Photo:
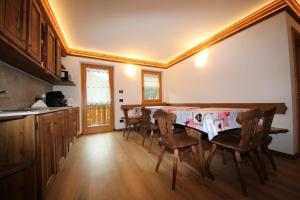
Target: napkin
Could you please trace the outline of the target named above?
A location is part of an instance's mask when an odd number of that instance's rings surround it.
[[[41,100],[36,101],[33,105],[32,103],[31,108],[48,108],[48,106]]]

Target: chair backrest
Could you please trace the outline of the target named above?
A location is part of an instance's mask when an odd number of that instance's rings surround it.
[[[271,129],[272,124],[276,110],[276,107],[274,107],[270,109],[263,112],[262,117],[263,121],[262,128],[260,135],[261,133],[262,142],[266,141],[268,136]]]
[[[142,124],[150,124],[151,122],[151,110],[149,109],[147,109],[144,107],[141,108],[142,116]]]
[[[176,119],[176,114],[172,113],[168,113],[160,109],[154,113],[154,118],[157,120],[162,141],[166,142],[171,145],[175,144],[174,138],[173,135],[173,123],[175,123]]]
[[[259,120],[261,116],[261,110],[259,109],[255,109],[244,112],[242,112],[238,113],[237,120],[241,125],[241,137],[239,145],[239,147],[243,148],[247,148],[251,147],[259,142],[259,134],[256,134],[256,129],[258,125]]]
[[[151,124],[151,110],[147,109],[144,107],[141,108],[142,117],[141,128],[144,130],[150,130]]]
[[[124,115],[124,119],[126,125],[128,122],[128,113],[129,109],[127,108],[122,108]]]

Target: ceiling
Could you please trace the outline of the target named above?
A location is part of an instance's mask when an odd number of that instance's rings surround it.
[[[262,7],[274,0],[169,0],[67,0],[49,0],[50,5],[66,40],[70,48],[92,51],[108,54],[133,58],[162,62],[166,62],[198,44],[228,26],[252,13]]]

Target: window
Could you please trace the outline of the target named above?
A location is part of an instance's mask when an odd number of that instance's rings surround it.
[[[149,71],[142,70],[142,92],[143,102],[161,102],[162,91],[161,88],[161,72]]]

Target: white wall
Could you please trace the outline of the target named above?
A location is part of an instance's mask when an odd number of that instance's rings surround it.
[[[218,102],[223,103],[228,102],[232,103],[237,102],[242,103],[284,102],[288,108],[286,115],[276,115],[273,126],[277,126],[290,129],[289,133],[275,136],[272,143],[271,148],[286,153],[294,154],[293,135],[292,108],[289,50],[287,23],[287,14],[282,12],[235,35],[213,46],[208,49],[208,61],[206,65],[200,68],[195,66],[195,56],[177,64],[165,71],[165,77],[164,81],[165,89],[165,101],[174,103],[187,102],[195,102],[199,103],[203,102]]]
[[[142,101],[141,69],[145,69],[155,71],[162,71],[161,69],[157,69],[130,65],[135,68],[135,75],[132,77],[128,76],[126,73],[128,66],[127,64],[111,62],[97,60],[93,59],[84,58],[78,57],[68,56],[61,61],[70,73],[72,77],[73,83],[74,81],[77,87],[71,86],[54,86],[53,90],[62,90],[66,97],[67,98],[72,98],[75,105],[81,106],[81,63],[97,64],[99,65],[112,66],[114,70],[114,89],[115,123],[115,128],[119,129],[124,127],[124,124],[119,122],[123,114],[120,108],[121,104],[140,104]],[[124,102],[122,103],[119,102],[119,98],[123,98]],[[119,90],[123,90],[123,94],[118,94]],[[82,118],[82,116],[79,117]]]
[[[294,45],[292,29],[293,28],[299,32],[300,32],[300,25],[289,15],[287,15],[287,25],[288,31],[290,59],[291,77],[291,82],[292,90],[295,91],[296,91],[296,85],[297,85],[294,74],[296,74],[296,63],[294,59],[295,59]],[[300,134],[298,125],[297,116],[298,113],[296,112],[297,108],[297,94],[296,96],[294,92],[292,97],[293,109],[294,113],[293,111],[294,121],[293,119],[294,125],[294,132],[299,134],[295,134],[294,141],[294,146],[295,152],[297,152],[299,148],[299,141]],[[297,58],[300,62],[300,55],[297,55]]]

